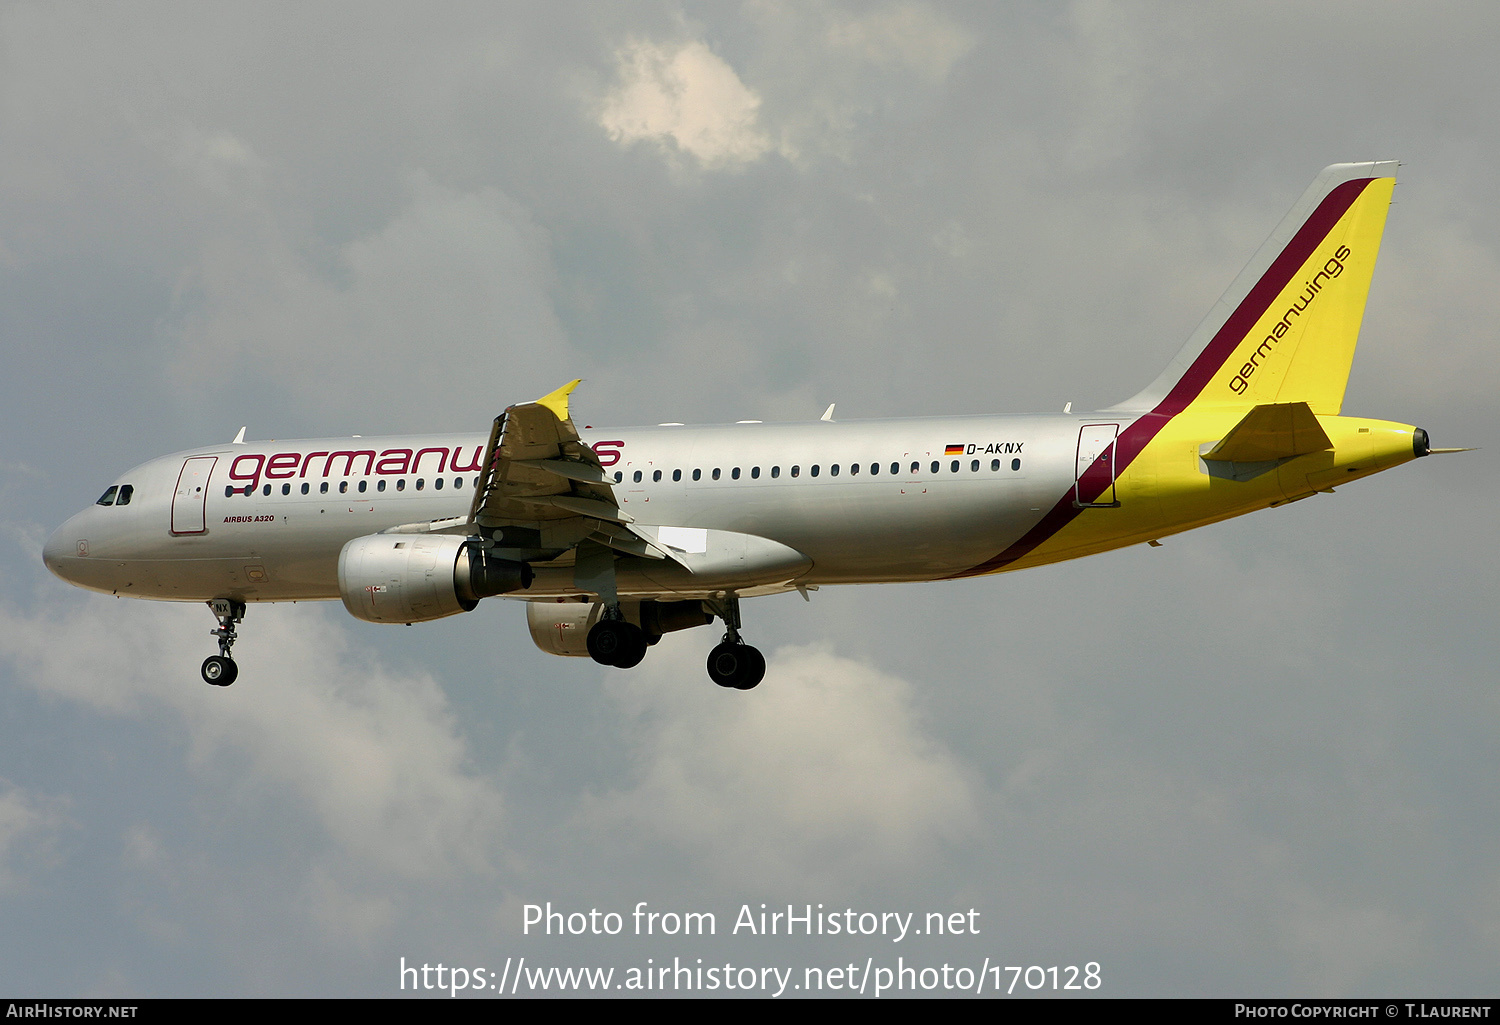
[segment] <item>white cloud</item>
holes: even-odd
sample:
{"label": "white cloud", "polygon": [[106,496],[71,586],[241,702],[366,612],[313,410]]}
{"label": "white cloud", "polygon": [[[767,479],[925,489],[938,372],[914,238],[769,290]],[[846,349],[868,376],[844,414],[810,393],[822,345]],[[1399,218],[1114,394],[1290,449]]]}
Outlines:
{"label": "white cloud", "polygon": [[[285,883],[308,894],[310,913],[325,923],[344,913],[358,929],[389,920],[382,895],[394,884],[440,885],[491,873],[504,804],[497,781],[476,772],[439,685],[427,674],[401,675],[348,648],[344,631],[330,629],[321,611],[308,606],[256,607],[237,651],[241,680],[229,691],[206,687],[197,678],[198,661],[210,648],[208,615],[203,609],[92,598],[28,611],[0,605],[0,658],[15,664],[17,679],[34,689],[109,715],[168,724],[185,739],[192,774],[216,789],[234,817],[273,820],[270,837],[292,839],[306,878]],[[175,855],[154,829],[142,824],[129,831],[121,854],[134,868],[160,872]],[[32,829],[39,820],[33,807],[11,795],[0,798],[0,823]]]}
{"label": "white cloud", "polygon": [[598,799],[598,813],[616,829],[640,830],[695,855],[694,861],[735,882],[846,886],[916,864],[945,844],[971,833],[976,823],[974,786],[955,756],[929,734],[908,682],[821,647],[783,648],[770,659],[765,683],[750,694],[719,691],[703,681],[698,648],[653,652],[653,673],[633,678],[616,693],[633,722],[634,783]]}
{"label": "white cloud", "polygon": [[189,129],[183,132],[172,156],[175,163],[203,188],[220,195],[253,193],[259,183],[256,177],[266,164],[243,139],[226,130],[204,131]]}
{"label": "white cloud", "polygon": [[8,894],[25,887],[30,865],[35,860],[49,858],[58,832],[68,821],[62,801],[39,797],[0,778],[0,894]]}
{"label": "white cloud", "polygon": [[340,419],[380,410],[376,424],[385,429],[418,426],[405,414],[457,396],[490,397],[487,381],[508,385],[496,406],[538,387],[547,390],[580,371],[552,305],[553,274],[549,237],[521,206],[494,188],[467,192],[444,187],[420,172],[410,179],[410,201],[377,230],[345,243],[321,263],[309,257],[326,249],[318,239],[262,228],[236,230],[209,239],[183,279],[175,312],[164,333],[176,356],[172,374],[191,393],[206,386],[226,389],[249,373]]}
{"label": "white cloud", "polygon": [[754,162],[772,149],[772,141],[759,126],[760,97],[740,80],[734,69],[699,40],[677,45],[634,40],[618,50],[619,84],[605,99],[598,120],[612,139],[626,146],[639,141],[654,141],[671,151],[672,147],[695,158],[703,167],[722,168]]}
{"label": "white cloud", "polygon": [[925,4],[901,3],[870,10],[861,8],[858,14],[830,19],[827,36],[830,44],[837,48],[846,48],[870,63],[901,65],[933,81],[945,79],[954,64],[973,48],[975,41],[970,34]]}

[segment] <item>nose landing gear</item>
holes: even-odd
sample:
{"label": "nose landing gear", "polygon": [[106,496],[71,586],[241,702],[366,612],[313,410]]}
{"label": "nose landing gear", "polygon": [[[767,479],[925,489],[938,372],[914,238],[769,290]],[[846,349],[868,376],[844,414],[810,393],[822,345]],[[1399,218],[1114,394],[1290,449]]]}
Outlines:
{"label": "nose landing gear", "polygon": [[231,649],[237,638],[236,624],[243,620],[247,608],[243,602],[226,599],[216,599],[206,602],[219,622],[219,627],[209,633],[218,638],[220,654],[204,660],[201,669],[202,679],[211,685],[225,687],[231,685],[237,677],[239,668],[231,656]]}

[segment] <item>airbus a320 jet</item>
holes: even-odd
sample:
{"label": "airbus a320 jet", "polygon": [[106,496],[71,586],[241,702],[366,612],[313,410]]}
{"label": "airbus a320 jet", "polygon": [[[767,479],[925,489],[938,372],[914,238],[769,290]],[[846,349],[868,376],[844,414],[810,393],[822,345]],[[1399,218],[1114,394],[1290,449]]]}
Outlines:
{"label": "airbus a320 jet", "polygon": [[216,617],[219,652],[202,662],[203,680],[226,687],[238,674],[230,651],[250,603],[341,599],[351,615],[375,623],[411,624],[466,612],[491,595],[525,599],[532,639],[545,651],[630,669],[665,632],[722,622],[724,633],[708,657],[708,674],[720,686],[750,690],[764,678],[765,659],[742,638],[741,598],[826,585],[951,579],[1019,569],[1103,552],[1308,497],[1437,451],[1421,428],[1341,415],[1346,383],[1395,180],[1396,162],[1333,165],[1322,171],[1156,381],[1120,405],[1089,413],[838,421],[829,413],[812,423],[579,429],[568,408],[575,381],[540,399],[505,409],[485,434],[246,443],[243,439],[154,459],[123,474],[95,503],[63,524],[45,544],[45,565],[71,584],[114,595],[208,604]]}

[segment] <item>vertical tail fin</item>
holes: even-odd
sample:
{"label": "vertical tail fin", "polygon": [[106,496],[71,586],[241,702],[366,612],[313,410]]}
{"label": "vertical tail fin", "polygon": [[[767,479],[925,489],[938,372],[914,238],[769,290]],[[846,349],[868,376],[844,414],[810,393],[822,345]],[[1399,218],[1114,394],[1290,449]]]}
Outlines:
{"label": "vertical tail fin", "polygon": [[1339,414],[1398,165],[1389,161],[1333,165],[1323,170],[1190,337],[1169,366],[1150,386],[1114,409],[1174,414],[1194,404],[1245,406],[1282,402],[1307,402],[1315,414]]}

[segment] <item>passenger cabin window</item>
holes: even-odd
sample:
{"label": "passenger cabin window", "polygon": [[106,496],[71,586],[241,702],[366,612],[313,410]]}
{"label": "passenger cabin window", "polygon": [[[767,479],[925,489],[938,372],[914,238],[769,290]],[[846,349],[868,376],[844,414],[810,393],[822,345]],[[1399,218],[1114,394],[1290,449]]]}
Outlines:
{"label": "passenger cabin window", "polygon": [[320,484],[320,494],[327,494],[329,489],[329,484],[326,480]]}
{"label": "passenger cabin window", "polygon": [[998,471],[1000,468],[1000,459],[993,459],[990,466],[991,471]]}
{"label": "passenger cabin window", "polygon": [[116,506],[124,506],[129,504],[133,495],[133,486],[128,484],[120,486],[116,502]]}
{"label": "passenger cabin window", "polygon": [[959,468],[959,461],[953,460],[950,467],[950,472],[958,472]]}
{"label": "passenger cabin window", "polygon": [[893,475],[897,475],[900,471],[898,462],[892,462],[890,468],[890,473]]}
{"label": "passenger cabin window", "polygon": [[[387,481],[384,479],[380,479],[376,486],[377,492],[385,492],[387,485]],[[955,467],[956,469],[956,462]]]}
{"label": "passenger cabin window", "polygon": [[281,492],[283,496],[289,495],[291,492],[291,485],[288,483],[282,485]]}
{"label": "passenger cabin window", "polygon": [[793,465],[790,469],[790,476],[794,478],[799,477],[800,473],[800,465]]}
{"label": "passenger cabin window", "polygon": [[235,489],[231,486],[226,486],[225,491],[225,497],[228,498],[232,496]]}
{"label": "passenger cabin window", "polygon": [[910,471],[913,474],[917,474],[920,469],[920,462],[913,461],[911,464]]}
{"label": "passenger cabin window", "polygon": [[365,493],[367,489],[367,480],[362,480],[358,482],[358,487],[357,489],[359,493]]}
{"label": "passenger cabin window", "polygon": [[633,482],[638,483],[642,482],[643,474],[641,470],[635,470],[633,476]]}
{"label": "passenger cabin window", "polygon": [[98,500],[96,504],[103,506],[110,506],[114,504],[115,498],[118,491],[118,486],[110,486],[107,490]]}
{"label": "passenger cabin window", "polygon": [[820,468],[819,464],[813,464],[810,468],[810,476],[815,477],[819,476]]}
{"label": "passenger cabin window", "polygon": [[758,479],[760,476],[760,466],[755,466],[751,468],[750,475],[752,479]]}
{"label": "passenger cabin window", "polygon": [[682,474],[682,471],[679,469],[674,469],[672,476],[673,482],[680,482]]}
{"label": "passenger cabin window", "polygon": [[662,471],[660,470],[653,471],[652,482],[660,482],[662,478]]}
{"label": "passenger cabin window", "polygon": [[425,481],[421,478],[418,478],[415,483],[415,490],[422,491],[424,488]]}
{"label": "passenger cabin window", "polygon": [[341,481],[339,487],[339,493],[342,494],[347,493],[348,489],[348,481]]}
{"label": "passenger cabin window", "polygon": [[731,478],[735,480],[740,479],[741,473],[741,469],[738,467],[734,467],[731,472]]}
{"label": "passenger cabin window", "polygon": [[301,484],[300,491],[302,495],[307,495],[309,492],[311,486],[305,482]]}
{"label": "passenger cabin window", "polygon": [[840,464],[833,464],[830,468],[830,476],[838,476],[840,471]]}
{"label": "passenger cabin window", "polygon": [[860,467],[858,463],[852,463],[849,472],[851,476],[858,475]]}
{"label": "passenger cabin window", "polygon": [[716,481],[720,479],[721,472],[719,467],[718,469],[717,467],[712,470],[712,479]]}
{"label": "passenger cabin window", "polygon": [[442,490],[444,486],[444,479],[440,477],[434,479],[434,490]]}
{"label": "passenger cabin window", "polygon": [[1011,468],[1014,471],[1018,471],[1021,467],[1021,460],[1018,458],[1012,459]]}
{"label": "passenger cabin window", "polygon": [[976,459],[971,462],[971,472],[977,472],[980,467],[980,461]]}
{"label": "passenger cabin window", "polygon": [[880,467],[878,463],[872,463],[870,467],[870,471],[871,475],[878,475]]}
{"label": "passenger cabin window", "polygon": [[404,491],[405,487],[405,482],[404,478],[401,478],[396,481],[396,491]]}
{"label": "passenger cabin window", "polygon": [[623,471],[616,471],[614,474],[614,482],[618,483],[622,482],[623,478]]}
{"label": "passenger cabin window", "polygon": [[272,486],[269,484],[264,484],[262,491],[263,497],[269,497],[272,491]]}
{"label": "passenger cabin window", "polygon": [[697,481],[701,480],[701,469],[695,468],[692,473],[692,480]]}
{"label": "passenger cabin window", "polygon": [[779,477],[780,470],[779,466],[772,466],[770,476],[774,479]]}
{"label": "passenger cabin window", "polygon": [[931,473],[935,474],[939,472],[939,462],[934,460],[931,464],[930,471]]}

